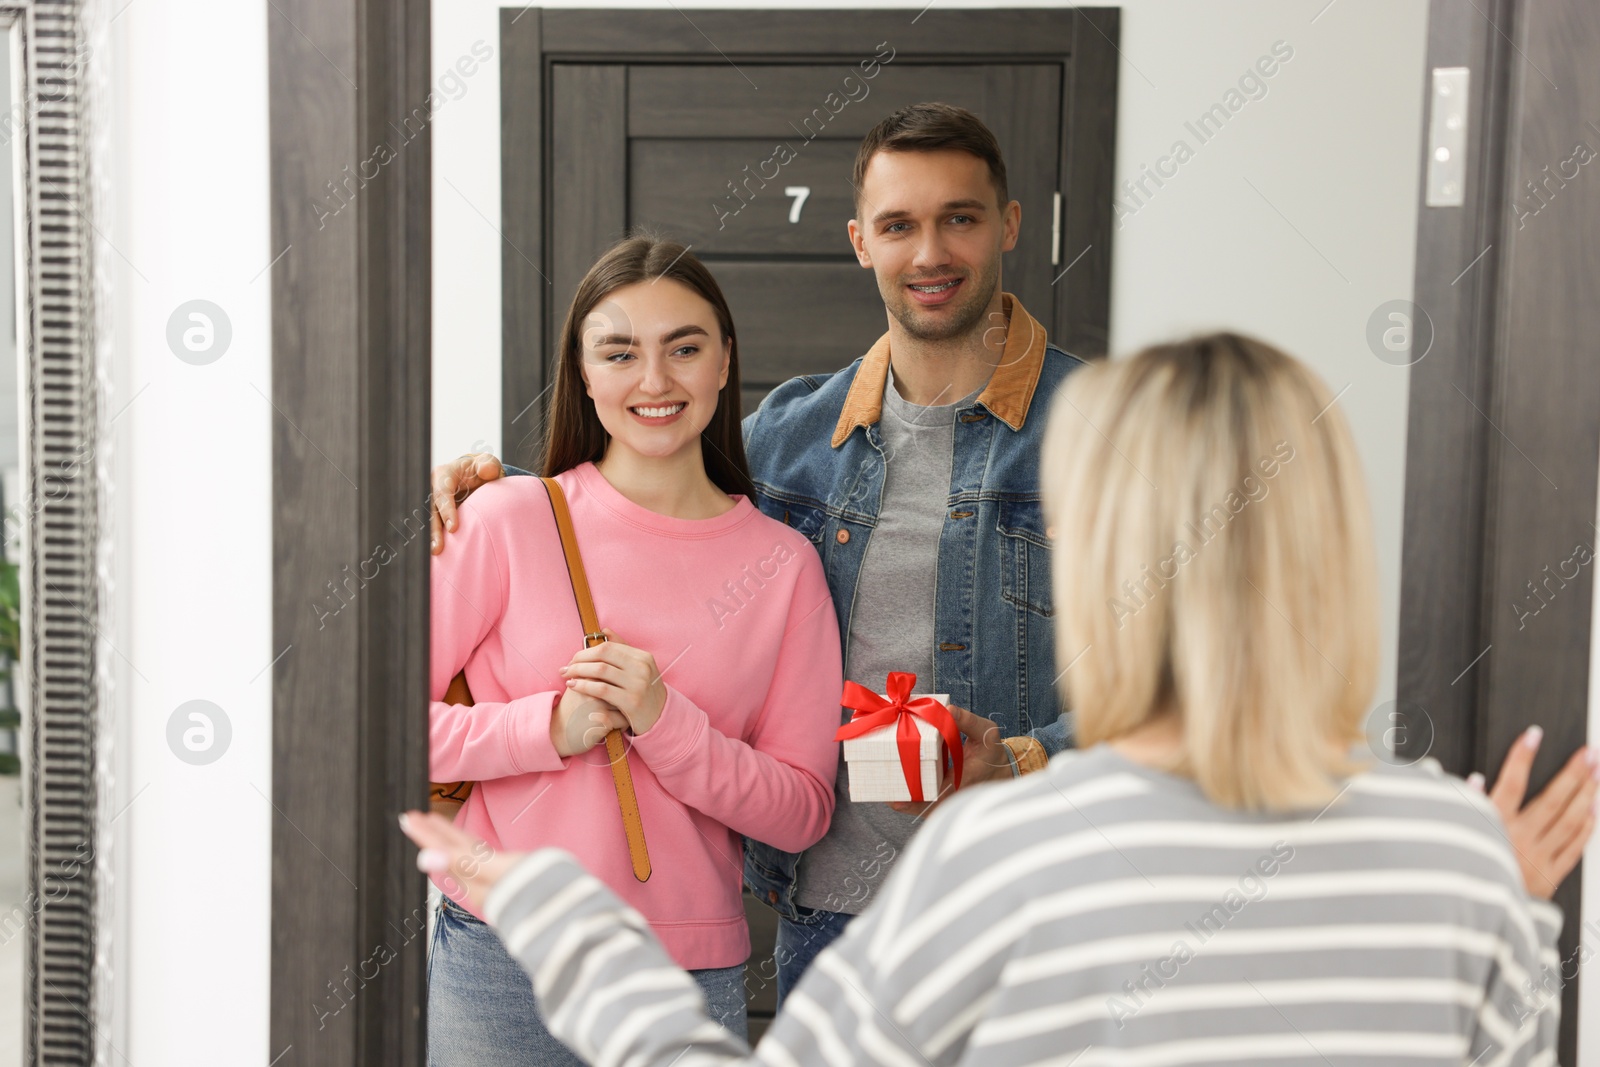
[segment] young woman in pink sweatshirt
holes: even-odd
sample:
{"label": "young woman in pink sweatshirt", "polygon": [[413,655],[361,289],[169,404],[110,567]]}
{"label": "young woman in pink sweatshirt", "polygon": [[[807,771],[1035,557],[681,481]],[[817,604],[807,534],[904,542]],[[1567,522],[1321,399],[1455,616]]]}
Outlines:
{"label": "young woman in pink sweatshirt", "polygon": [[[455,822],[496,849],[564,848],[646,917],[678,964],[694,973],[714,1015],[737,1030],[744,1024],[743,966],[750,944],[741,902],[742,834],[797,852],[821,839],[832,813],[842,660],[836,618],[818,556],[805,536],[757,511],[742,446],[736,334],[726,302],[710,272],[678,243],[633,237],[608,250],[579,284],[562,333],[543,464],[566,496],[599,619],[611,639],[587,650],[546,488],[536,477],[512,477],[485,485],[460,506],[458,527],[432,565],[430,778],[477,783]],[[429,1067],[511,1067],[579,1063],[540,1021],[528,978],[451,878],[434,878],[445,896],[430,949],[429,976]],[[644,883],[633,872],[603,735],[614,727],[627,731],[627,755],[653,871]],[[464,670],[475,706],[440,702],[455,673]]]}

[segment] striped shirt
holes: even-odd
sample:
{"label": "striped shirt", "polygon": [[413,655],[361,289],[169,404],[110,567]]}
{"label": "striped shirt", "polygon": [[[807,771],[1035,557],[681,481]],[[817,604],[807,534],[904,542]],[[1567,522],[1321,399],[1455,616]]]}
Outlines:
{"label": "striped shirt", "polygon": [[1012,782],[974,787],[944,803],[910,845],[873,905],[812,966],[755,1052],[704,1017],[697,987],[669,960],[642,920],[564,854],[538,851],[513,868],[490,892],[485,913],[530,975],[549,1029],[594,1064],[685,1066],[750,1062],[782,1067],[874,1063],[910,1067],[951,1064],[1164,1067],[1247,1063],[1319,1067],[1371,1064],[1537,1065],[1554,1063],[1559,1011],[1558,908],[1528,898],[1496,812],[1484,798],[1428,761],[1409,767],[1378,766],[1349,780],[1326,809],[1292,818],[1228,811],[1210,803],[1191,781],[1145,768],[1104,746],[1057,755],[1044,771]]}

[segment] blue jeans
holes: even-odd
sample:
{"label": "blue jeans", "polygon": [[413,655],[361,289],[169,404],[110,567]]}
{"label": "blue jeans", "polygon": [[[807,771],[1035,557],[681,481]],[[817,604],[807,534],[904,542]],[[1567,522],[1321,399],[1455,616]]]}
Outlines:
{"label": "blue jeans", "polygon": [[[428,1067],[582,1067],[584,1061],[547,1031],[540,1017],[529,977],[509,952],[491,927],[447,899],[438,912],[428,962]],[[739,1036],[747,1037],[744,965],[689,972],[704,992],[710,1015]]]}
{"label": "blue jeans", "polygon": [[800,908],[803,921],[797,922],[780,916],[775,945],[775,955],[777,963],[777,1001],[779,1008],[818,954],[836,940],[855,916],[850,914]]}

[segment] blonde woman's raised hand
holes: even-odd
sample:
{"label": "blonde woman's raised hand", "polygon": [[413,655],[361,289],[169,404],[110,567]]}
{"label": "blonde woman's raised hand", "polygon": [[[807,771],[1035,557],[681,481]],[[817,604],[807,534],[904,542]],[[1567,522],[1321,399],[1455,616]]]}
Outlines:
{"label": "blonde woman's raised hand", "polygon": [[399,816],[400,827],[421,849],[417,858],[417,868],[427,873],[440,875],[445,893],[458,902],[463,901],[480,913],[489,890],[525,853],[497,851],[481,839],[457,829],[449,819],[436,813],[413,810]]}
{"label": "blonde woman's raised hand", "polygon": [[[1511,747],[1489,797],[1500,813],[1530,896],[1548,900],[1576,865],[1596,825],[1596,796],[1600,788],[1600,749],[1585,746],[1573,753],[1563,768],[1530,803],[1523,804],[1533,763],[1544,733],[1536,725],[1525,731]],[[1482,776],[1475,773],[1467,781],[1481,791]]]}

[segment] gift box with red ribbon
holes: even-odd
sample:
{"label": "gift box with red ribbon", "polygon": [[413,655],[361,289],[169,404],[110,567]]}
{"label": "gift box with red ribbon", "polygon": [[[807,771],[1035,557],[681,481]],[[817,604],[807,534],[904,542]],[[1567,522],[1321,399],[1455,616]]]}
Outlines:
{"label": "gift box with red ribbon", "polygon": [[884,696],[853,682],[846,682],[841,703],[854,712],[851,720],[840,727],[835,738],[843,743],[852,801],[922,801],[936,799],[940,791],[940,768],[949,768],[951,789],[960,785],[962,749],[960,734],[948,709],[948,694],[912,695],[916,675],[904,672],[889,672]]}

